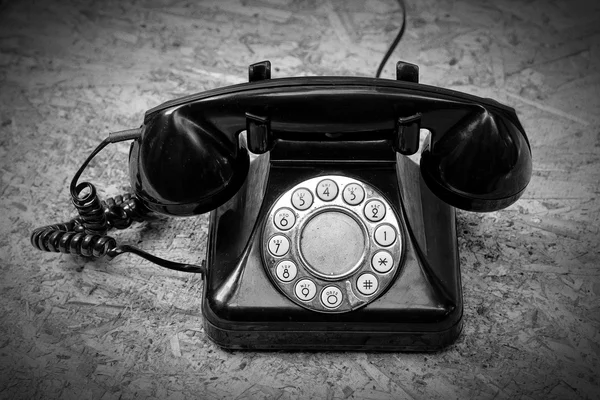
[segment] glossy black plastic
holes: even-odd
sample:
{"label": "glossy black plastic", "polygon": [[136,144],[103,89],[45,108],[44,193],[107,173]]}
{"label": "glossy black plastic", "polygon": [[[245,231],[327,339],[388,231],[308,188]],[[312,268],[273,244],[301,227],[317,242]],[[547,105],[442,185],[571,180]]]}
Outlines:
{"label": "glossy black plastic", "polygon": [[130,176],[132,187],[137,195],[149,209],[171,215],[191,215],[204,213],[212,210],[229,199],[237,192],[245,180],[248,168],[248,154],[246,149],[239,146],[237,138],[221,131],[202,118],[200,113],[188,104],[171,110],[159,113],[145,124],[141,137],[132,144],[130,155]]}
{"label": "glossy black plastic", "polygon": [[[270,79],[270,62],[251,65],[249,75],[251,82],[210,91],[171,101],[146,112],[141,137],[133,142],[130,155],[130,176],[135,193],[149,209],[172,215],[194,215],[212,210],[202,310],[208,336],[223,347],[244,349],[399,350],[433,351],[454,342],[462,327],[462,294],[456,236],[454,206],[469,210],[488,211],[503,208],[515,201],[523,192],[532,174],[530,145],[513,109],[493,101],[418,83],[418,67],[404,62],[397,65],[397,80],[350,77],[317,77]],[[394,283],[375,300],[359,310],[334,314],[309,311],[290,301],[273,285],[263,266],[261,234],[265,217],[278,196],[305,179],[328,174],[340,174],[368,182],[382,192],[399,216],[406,240],[404,256]],[[414,154],[418,149],[420,127],[431,131],[418,166],[402,154]]]}
{"label": "glossy black plastic", "polygon": [[529,181],[532,169],[530,150],[525,135],[513,121],[482,108],[465,116],[448,130],[442,137],[436,138],[435,133],[423,150],[420,164],[423,177],[428,185],[437,196],[456,207],[472,211],[492,211],[507,207],[520,197]]}
{"label": "glossy black plastic", "polygon": [[[279,142],[264,167],[252,168],[248,178],[254,182],[265,180],[265,186],[253,183],[244,186],[232,200],[212,213],[203,306],[205,332],[214,341],[225,348],[240,349],[422,351],[436,351],[453,342],[460,333],[462,325],[462,294],[456,240],[454,209],[438,200],[427,188],[420,178],[417,165],[402,156],[397,166],[394,158],[389,158],[391,151],[383,152],[381,161],[357,157],[354,162],[320,160],[316,157],[307,162],[290,160],[286,151],[278,151]],[[271,204],[284,192],[305,179],[325,174],[340,174],[367,181],[383,193],[399,214],[402,226],[405,230],[405,255],[395,281],[385,293],[367,306],[350,312],[333,314],[309,311],[293,303],[279,292],[264,270],[261,254],[262,224]],[[368,143],[363,143],[369,155],[374,151]],[[399,170],[403,177],[399,181]]]}
{"label": "glossy black plastic", "polygon": [[[269,120],[269,129],[258,129],[268,133],[268,138],[254,137],[268,152],[279,139],[305,142],[340,139],[348,143],[381,140],[391,145],[399,143],[397,126],[398,120],[420,114],[420,127],[431,131],[430,145],[423,153],[421,169],[426,182],[440,199],[457,207],[478,211],[490,211],[505,207],[516,200],[527,186],[531,173],[531,155],[528,141],[513,109],[490,100],[412,82],[356,77],[304,77],[300,78],[267,79],[213,90],[165,103],[147,112],[141,137],[133,143],[130,161],[130,176],[137,195],[152,209],[174,215],[198,214],[216,208],[237,191],[244,180],[247,167],[247,153],[239,144],[238,134],[247,128],[247,113]],[[414,143],[409,143],[409,151],[414,150]]]}
{"label": "glossy black plastic", "polygon": [[396,140],[393,144],[394,150],[403,155],[411,155],[416,153],[419,149],[420,131],[420,124],[421,114],[415,114],[414,116],[403,118],[398,118],[396,122],[396,132],[393,134]]}
{"label": "glossy black plastic", "polygon": [[418,83],[419,81],[419,68],[417,65],[401,61],[398,61],[396,65],[396,79],[404,81]]}
{"label": "glossy black plastic", "polygon": [[249,82],[252,82],[261,80],[270,79],[271,77],[271,65],[270,61],[263,61],[250,65],[248,69],[249,75]]}

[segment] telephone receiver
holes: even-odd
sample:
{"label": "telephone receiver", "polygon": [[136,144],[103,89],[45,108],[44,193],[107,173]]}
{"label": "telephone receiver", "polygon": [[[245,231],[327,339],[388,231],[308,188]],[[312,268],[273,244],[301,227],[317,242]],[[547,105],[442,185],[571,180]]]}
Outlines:
{"label": "telephone receiver", "polygon": [[[211,211],[229,199],[244,183],[248,170],[248,153],[261,154],[274,150],[281,143],[301,143],[314,153],[315,143],[336,141],[345,143],[348,161],[378,156],[374,154],[361,155],[363,141],[386,143],[388,156],[394,152],[410,156],[418,151],[420,128],[428,129],[431,136],[422,151],[420,169],[426,184],[442,201],[464,210],[483,212],[505,208],[521,196],[531,177],[531,154],[528,140],[514,110],[490,99],[484,99],[454,91],[418,84],[418,66],[406,63],[397,63],[397,80],[351,77],[314,77],[270,79],[271,63],[264,62],[250,66],[250,83],[213,90],[171,101],[149,110],[144,117],[144,129],[140,139],[134,143],[130,159],[130,176],[137,195],[153,210],[173,215],[193,215]],[[239,138],[242,131],[247,133],[247,149],[242,146]]]}
{"label": "telephone receiver", "polygon": [[[398,61],[395,80],[360,77],[304,77],[271,79],[271,62],[265,61],[249,66],[249,82],[212,90],[169,101],[146,112],[141,128],[110,135],[88,159],[74,178],[70,191],[80,216],[67,223],[40,228],[32,234],[32,244],[42,250],[98,256],[132,252],[169,268],[205,274],[202,310],[206,334],[220,346],[236,349],[435,351],[455,341],[462,329],[462,297],[454,208],[480,212],[495,211],[513,204],[523,193],[532,175],[531,146],[514,110],[495,101],[418,83],[418,66]],[[206,265],[194,266],[159,259],[131,246],[117,246],[115,240],[104,235],[110,227],[122,228],[142,219],[151,211],[177,217],[211,213]],[[133,194],[100,202],[91,183],[76,184],[85,166],[107,143],[132,139],[128,166]],[[421,130],[428,130],[418,166],[406,156],[418,153]]]}

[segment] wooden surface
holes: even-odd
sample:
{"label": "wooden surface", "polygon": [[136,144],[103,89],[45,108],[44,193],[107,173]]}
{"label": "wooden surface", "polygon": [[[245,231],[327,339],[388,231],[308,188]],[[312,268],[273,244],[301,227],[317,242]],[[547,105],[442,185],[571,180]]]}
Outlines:
{"label": "wooden surface", "polygon": [[[144,110],[175,97],[246,80],[248,64],[270,58],[274,77],[306,75],[373,75],[380,59],[399,28],[401,14],[395,0],[339,1],[250,0],[241,2],[145,1],[5,1],[0,1],[0,398],[72,398],[77,399],[178,398],[402,398],[425,399],[466,398],[528,399],[599,398],[600,344],[600,6],[595,1],[407,1],[408,23],[406,34],[383,74],[391,78],[393,65],[398,58],[421,65],[421,81],[495,99],[515,107],[528,133],[534,153],[533,178],[523,198],[508,209],[486,214],[458,212],[459,242],[465,300],[464,332],[456,343],[438,354],[421,354],[226,352],[213,345],[204,335],[200,307],[202,283],[199,277],[167,271],[130,256],[98,261],[38,252],[30,246],[28,236],[35,227],[68,219],[72,214],[67,187],[78,166],[109,131],[140,126]],[[162,257],[198,263],[204,258],[207,216],[184,219],[161,219],[115,234],[121,242],[136,244]],[[105,197],[127,190],[127,144],[117,144],[104,151],[85,173]]]}

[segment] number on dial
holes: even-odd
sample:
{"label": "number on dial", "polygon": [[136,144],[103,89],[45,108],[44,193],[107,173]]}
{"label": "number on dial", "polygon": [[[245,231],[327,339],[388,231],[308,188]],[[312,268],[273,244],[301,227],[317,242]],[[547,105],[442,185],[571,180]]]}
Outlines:
{"label": "number on dial", "polygon": [[370,221],[375,222],[381,221],[384,217],[386,213],[385,205],[381,201],[377,200],[371,200],[365,205],[364,212],[365,217]]}
{"label": "number on dial", "polygon": [[330,179],[325,179],[318,183],[316,191],[319,198],[324,201],[332,201],[337,196],[338,192],[338,188],[337,183]]}
{"label": "number on dial", "polygon": [[342,195],[345,202],[350,205],[357,205],[361,203],[364,199],[365,195],[364,189],[360,185],[355,183],[352,183],[345,186],[344,190]]}
{"label": "number on dial", "polygon": [[295,191],[292,195],[292,205],[297,209],[301,211],[308,209],[312,205],[313,201],[313,195],[308,189],[304,188],[300,188]]}
{"label": "number on dial", "polygon": [[275,235],[269,240],[268,244],[268,248],[270,253],[275,256],[282,256],[286,254],[289,250],[290,243],[288,238],[282,235]]}
{"label": "number on dial", "polygon": [[289,282],[296,278],[297,272],[297,267],[293,262],[289,261],[282,261],[277,265],[276,270],[276,275],[280,280],[284,282]]}
{"label": "number on dial", "polygon": [[281,230],[288,230],[293,227],[296,221],[296,217],[294,213],[291,209],[287,208],[279,208],[274,215],[274,222],[275,226]]}

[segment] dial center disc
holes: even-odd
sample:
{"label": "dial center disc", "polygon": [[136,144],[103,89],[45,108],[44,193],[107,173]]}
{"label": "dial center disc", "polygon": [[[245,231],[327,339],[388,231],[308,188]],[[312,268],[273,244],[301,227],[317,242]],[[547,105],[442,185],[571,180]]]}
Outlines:
{"label": "dial center disc", "polygon": [[337,211],[326,211],[316,215],[306,223],[300,237],[300,250],[309,267],[322,276],[332,278],[342,276],[354,270],[361,260],[365,249],[365,236],[363,230],[356,220],[345,213]]}

